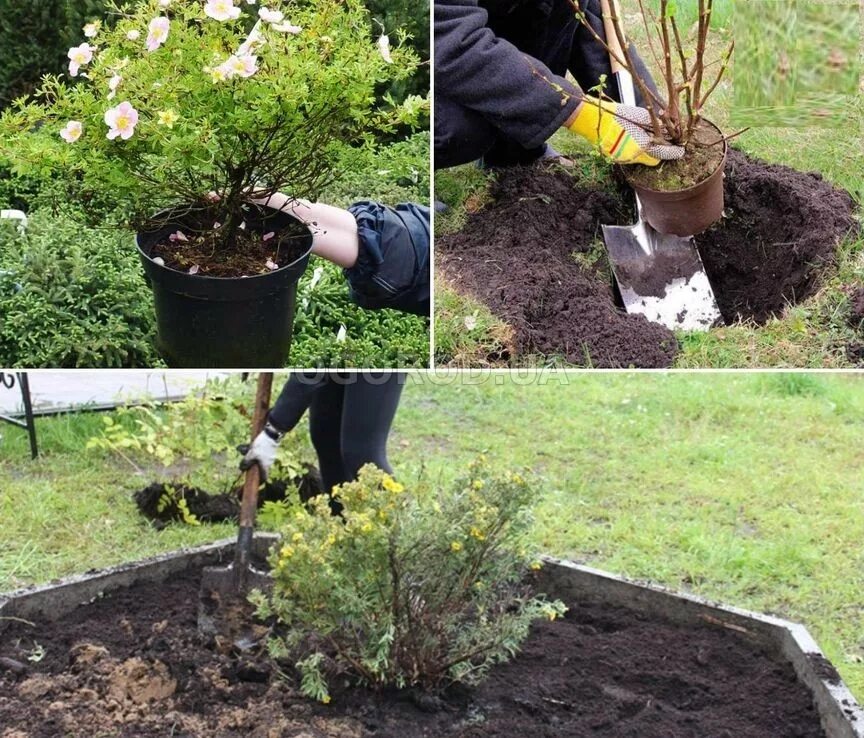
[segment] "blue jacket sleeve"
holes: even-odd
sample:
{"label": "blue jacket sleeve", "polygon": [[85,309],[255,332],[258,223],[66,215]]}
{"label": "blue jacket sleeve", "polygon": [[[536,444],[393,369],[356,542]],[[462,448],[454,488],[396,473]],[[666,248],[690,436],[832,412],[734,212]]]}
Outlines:
{"label": "blue jacket sleeve", "polygon": [[350,286],[351,298],[360,306],[367,309],[390,308],[419,315],[430,316],[430,213],[428,207],[411,203],[398,204],[394,209],[373,201],[361,201],[348,208],[358,223],[359,251],[357,263],[344,271]]}

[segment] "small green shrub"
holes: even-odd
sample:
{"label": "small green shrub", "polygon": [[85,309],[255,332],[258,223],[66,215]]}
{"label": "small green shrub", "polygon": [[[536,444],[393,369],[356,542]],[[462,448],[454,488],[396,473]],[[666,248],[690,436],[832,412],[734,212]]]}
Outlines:
{"label": "small green shrub", "polygon": [[151,294],[144,281],[136,253],[130,246],[130,234],[83,228],[66,209],[55,213],[41,209],[31,214],[29,226],[24,236],[7,223],[0,230],[0,364],[9,367],[52,367],[56,368],[153,366],[160,363],[153,347],[153,311]]}
{"label": "small green shrub", "polygon": [[[295,332],[289,362],[293,366],[332,368],[353,367],[394,368],[429,366],[429,325],[425,318],[392,310],[368,311],[350,302],[346,280],[337,266],[317,258],[302,279],[298,289],[298,300],[295,318]],[[344,336],[340,338],[340,329],[344,326]]]}
{"label": "small green shrub", "polygon": [[[249,441],[252,408],[254,404],[254,382],[243,383],[237,374],[227,379],[209,381],[203,390],[174,403],[136,406],[118,409],[115,414],[103,416],[103,431],[87,440],[87,448],[105,450],[116,454],[136,469],[145,466],[171,485],[219,489],[226,484],[226,468],[229,483],[236,480],[239,457],[235,446]],[[306,451],[303,439],[297,433],[287,435],[280,445],[277,462],[271,475],[272,479],[294,479],[305,471],[300,459]],[[214,469],[207,461],[220,457],[226,459],[226,466]],[[211,469],[209,476],[200,470],[204,467]]]}
{"label": "small green shrub", "polygon": [[526,535],[532,520],[530,509],[536,491],[518,474],[491,475],[482,464],[473,465],[468,476],[446,492],[422,485],[410,490],[371,465],[362,468],[358,481],[340,486],[334,494],[344,507],[344,517],[333,516],[327,499],[315,498],[308,511],[299,508],[281,525],[282,545],[271,554],[275,588],[270,598],[255,597],[262,616],[275,616],[288,633],[270,643],[273,656],[296,658],[305,695],[329,702],[328,678],[341,673],[367,685],[439,689],[453,682],[473,683],[482,679],[493,665],[508,660],[517,652],[533,620],[544,616],[553,619],[565,613],[564,605],[531,594],[523,582],[532,560],[526,549]]}

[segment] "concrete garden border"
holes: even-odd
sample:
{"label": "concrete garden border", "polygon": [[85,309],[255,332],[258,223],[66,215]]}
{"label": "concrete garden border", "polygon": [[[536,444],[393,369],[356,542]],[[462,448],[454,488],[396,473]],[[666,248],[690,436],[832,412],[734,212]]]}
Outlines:
{"label": "concrete garden border", "polygon": [[[812,694],[827,738],[864,738],[864,712],[843,682],[831,674],[824,656],[804,625],[719,604],[693,595],[681,594],[656,585],[631,580],[553,557],[544,557],[545,565],[538,575],[540,589],[555,598],[580,599],[633,608],[686,625],[711,625],[732,630],[775,655],[791,662],[799,678]],[[0,594],[0,636],[15,619],[55,619],[110,592],[141,582],[158,582],[188,567],[227,563],[233,554],[234,538],[157,556],[145,560],[65,578],[49,584]],[[255,539],[255,555],[263,558],[278,536],[258,533]]]}

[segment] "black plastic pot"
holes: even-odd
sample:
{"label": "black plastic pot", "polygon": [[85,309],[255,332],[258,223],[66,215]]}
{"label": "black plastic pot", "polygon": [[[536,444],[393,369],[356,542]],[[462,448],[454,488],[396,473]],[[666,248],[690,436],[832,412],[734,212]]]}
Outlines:
{"label": "black plastic pot", "polygon": [[[168,366],[186,368],[276,368],[284,366],[287,361],[292,340],[297,284],[307,266],[312,244],[312,233],[303,236],[303,253],[297,260],[270,273],[247,277],[225,278],[194,275],[168,268],[153,261],[150,256],[153,247],[170,234],[186,227],[181,216],[172,221],[172,211],[165,211],[156,217],[166,223],[157,230],[137,234],[136,243],[146,276],[154,294],[157,324],[157,347]],[[248,228],[262,233],[281,230],[296,219],[286,213],[268,209],[264,217],[248,221]]]}

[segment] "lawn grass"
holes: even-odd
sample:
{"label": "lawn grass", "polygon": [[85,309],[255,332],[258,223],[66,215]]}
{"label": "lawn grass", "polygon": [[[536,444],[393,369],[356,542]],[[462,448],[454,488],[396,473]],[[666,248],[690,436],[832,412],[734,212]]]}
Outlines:
{"label": "lawn grass", "polygon": [[[846,286],[864,284],[864,238],[850,238],[839,247],[836,270],[827,274],[820,291],[763,327],[741,323],[705,333],[678,333],[682,349],[676,360],[676,367],[752,368],[759,367],[843,368],[857,365],[844,349],[848,344],[860,344],[864,338],[847,325],[849,306]],[[825,179],[850,192],[859,205],[859,219],[864,215],[864,147],[860,146],[864,123],[864,109],[860,94],[844,102],[844,126],[838,129],[822,125],[808,128],[754,126],[734,139],[733,145],[748,154],[768,162],[784,164],[799,170],[820,172]],[[472,165],[435,172],[435,195],[451,206],[451,212],[436,217],[436,233],[451,233],[464,225],[465,212],[488,201],[489,178]],[[451,326],[458,326],[460,316],[444,313],[442,322],[436,317],[436,355],[439,365],[457,364],[455,358],[439,347],[459,343],[459,365],[485,365],[487,336],[472,347],[470,336],[450,337]],[[550,141],[556,149],[577,159],[574,176],[608,187],[608,169],[588,145],[568,132],[558,131]],[[707,115],[728,133],[740,130],[734,121],[736,80],[742,75],[743,56],[734,57],[731,72],[718,87],[708,106]],[[738,12],[730,0],[715,1],[714,25],[717,31],[709,57],[719,56],[731,35]],[[644,31],[638,17],[636,0],[622,0],[627,30],[637,47],[644,47]],[[451,305],[457,302],[451,285],[439,280],[436,291],[438,304]],[[689,19],[695,19],[696,0],[677,3],[682,14]],[[512,366],[538,362],[535,356],[528,363],[522,356],[500,361],[498,366]],[[466,314],[482,309],[470,298],[463,301]],[[809,2],[801,2],[797,11],[813,12]],[[838,35],[837,29],[827,29],[825,33]],[[651,66],[650,54],[642,54]],[[744,5],[766,5],[760,1]]]}
{"label": "lawn grass", "polygon": [[[864,431],[864,378],[859,376],[793,373],[498,373],[476,372],[411,375],[391,440],[391,461],[406,484],[419,475],[447,483],[481,452],[506,468],[527,466],[538,476],[536,541],[543,550],[629,576],[644,578],[748,608],[805,622],[861,700],[864,695],[864,473],[860,444]],[[30,462],[24,432],[4,427],[0,452],[0,590],[232,535],[230,525],[188,527],[177,523],[158,533],[141,520],[132,505],[131,492],[151,480],[148,470],[136,475],[127,463],[101,450],[82,450],[87,439],[103,426],[99,416],[79,415],[38,421],[43,457]],[[235,459],[213,458],[211,472],[234,478]]]}

